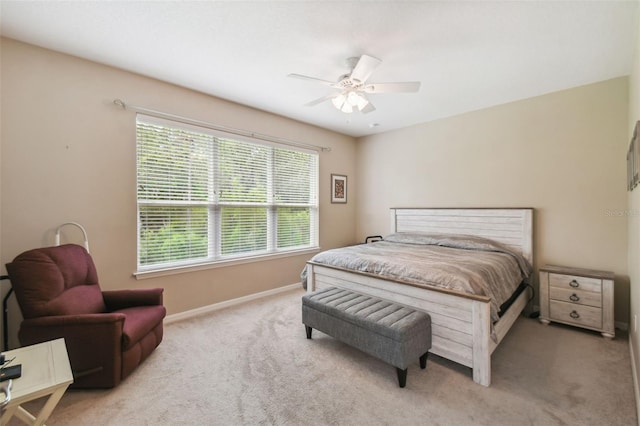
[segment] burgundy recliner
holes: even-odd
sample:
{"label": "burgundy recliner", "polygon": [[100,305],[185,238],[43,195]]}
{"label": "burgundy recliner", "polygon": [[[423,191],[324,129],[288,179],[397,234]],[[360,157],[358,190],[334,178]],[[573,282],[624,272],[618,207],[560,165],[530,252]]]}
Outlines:
{"label": "burgundy recliner", "polygon": [[74,377],[73,388],[108,388],[116,386],[134,370],[161,342],[163,335],[163,320],[166,314],[162,299],[163,288],[148,289],[101,291],[95,266],[90,255],[83,247],[72,244],[36,249],[22,253],[6,266],[19,305],[24,318],[18,334],[21,345],[29,345],[64,337]]}

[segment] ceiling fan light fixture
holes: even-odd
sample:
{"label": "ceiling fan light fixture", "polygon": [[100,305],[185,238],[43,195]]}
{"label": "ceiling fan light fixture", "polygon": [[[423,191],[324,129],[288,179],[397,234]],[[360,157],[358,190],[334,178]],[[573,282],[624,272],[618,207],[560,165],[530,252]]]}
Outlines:
{"label": "ceiling fan light fixture", "polygon": [[349,101],[349,100],[348,96],[343,93],[335,97],[331,100],[334,106],[339,110],[345,113],[352,113],[353,111],[353,106]]}
{"label": "ceiling fan light fixture", "polygon": [[341,109],[346,100],[346,98],[344,94],[340,94],[333,98],[331,100],[333,104],[337,109]]}
{"label": "ceiling fan light fixture", "polygon": [[358,101],[356,105],[361,112],[369,103],[369,102],[364,96],[360,95],[358,95]]}
{"label": "ceiling fan light fixture", "polygon": [[360,97],[356,92],[352,91],[350,92],[349,92],[347,96],[347,100],[352,106],[356,106],[357,105],[360,98]]}
{"label": "ceiling fan light fixture", "polygon": [[361,95],[354,91],[351,91],[347,96],[347,101],[352,107],[356,107],[361,111],[363,110],[362,109],[366,107],[369,102],[363,95]]}
{"label": "ceiling fan light fixture", "polygon": [[369,104],[369,101],[363,96],[359,94],[354,91],[351,91],[347,93],[342,93],[338,95],[331,99],[332,102],[335,108],[345,113],[352,113],[355,107],[356,108],[361,111]]}

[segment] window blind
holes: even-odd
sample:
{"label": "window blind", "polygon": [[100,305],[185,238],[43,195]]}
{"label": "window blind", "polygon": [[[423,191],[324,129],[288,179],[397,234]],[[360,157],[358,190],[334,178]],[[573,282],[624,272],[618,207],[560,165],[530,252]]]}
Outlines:
{"label": "window blind", "polygon": [[317,246],[318,202],[318,155],[314,152],[244,139],[207,129],[138,114],[137,120],[138,270],[149,270],[281,252]]}

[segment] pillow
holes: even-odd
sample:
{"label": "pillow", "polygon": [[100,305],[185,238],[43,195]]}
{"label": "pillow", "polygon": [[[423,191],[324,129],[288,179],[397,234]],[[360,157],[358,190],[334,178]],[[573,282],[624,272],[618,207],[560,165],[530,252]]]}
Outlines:
{"label": "pillow", "polygon": [[529,275],[532,269],[527,259],[507,246],[499,242],[490,239],[477,236],[458,234],[446,234],[419,232],[397,232],[384,238],[384,241],[390,242],[421,245],[433,245],[445,247],[479,251],[498,252],[508,254],[515,258],[525,276]]}
{"label": "pillow", "polygon": [[463,248],[492,251],[499,250],[510,250],[509,248],[493,240],[477,236],[458,234],[447,234],[419,232],[400,232],[389,235],[383,239],[386,241],[412,244],[435,245],[456,248]]}

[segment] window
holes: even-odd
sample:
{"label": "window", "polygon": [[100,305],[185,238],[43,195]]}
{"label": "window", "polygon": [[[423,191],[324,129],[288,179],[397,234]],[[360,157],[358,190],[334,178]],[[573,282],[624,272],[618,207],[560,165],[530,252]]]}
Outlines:
{"label": "window", "polygon": [[138,212],[138,271],[149,271],[299,250],[317,247],[318,203],[318,156],[316,152],[268,143],[202,128],[142,115],[137,116],[137,190]]}

